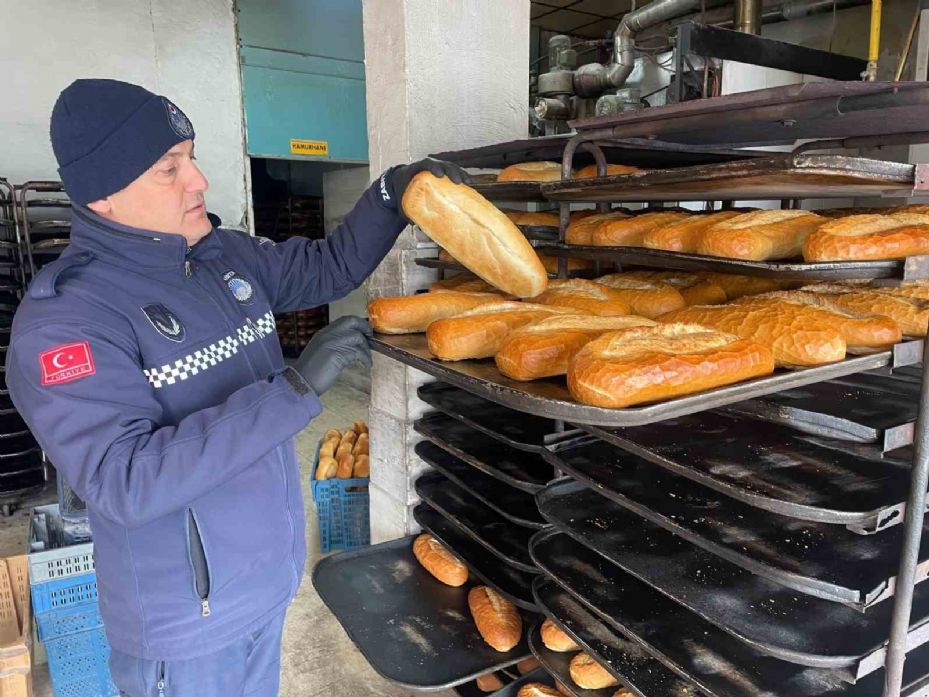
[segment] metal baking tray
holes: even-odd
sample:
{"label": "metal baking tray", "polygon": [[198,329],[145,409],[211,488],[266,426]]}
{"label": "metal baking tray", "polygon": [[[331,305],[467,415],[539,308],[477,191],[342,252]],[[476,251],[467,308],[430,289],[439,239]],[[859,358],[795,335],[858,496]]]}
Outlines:
{"label": "metal baking tray", "polygon": [[[861,536],[840,526],[791,520],[748,506],[673,474],[658,471],[640,459],[615,460],[598,458],[604,448],[581,446],[561,455],[568,472],[578,479],[555,482],[537,494],[538,506],[548,521],[563,532],[570,526],[588,528],[593,525],[611,530],[628,519],[627,510],[744,569],[802,593],[845,604],[862,611],[892,596],[902,542],[902,527],[896,527],[878,536]],[[929,574],[929,534],[924,534],[917,573],[917,582],[923,582]]]}
{"label": "metal baking tray", "polygon": [[502,595],[521,608],[538,612],[533,599],[531,589],[532,575],[521,572],[505,564],[501,564],[498,558],[484,547],[462,532],[427,503],[420,503],[414,509],[414,519],[429,533],[452,551],[469,569],[471,574],[496,590]]}
{"label": "metal baking tray", "polygon": [[570,676],[569,664],[575,653],[569,652],[555,652],[547,648],[542,641],[540,632],[541,620],[531,628],[528,638],[528,644],[533,654],[539,661],[545,670],[561,685],[563,690],[567,690],[571,697],[613,697],[617,688],[605,688],[597,690],[588,690],[576,686]]}
{"label": "metal baking tray", "polygon": [[588,424],[604,426],[634,426],[652,423],[714,408],[778,391],[868,370],[891,366],[893,359],[891,351],[852,358],[828,365],[791,371],[779,370],[775,374],[655,404],[618,409],[609,409],[581,404],[572,399],[563,380],[553,379],[522,382],[507,379],[497,369],[492,360],[444,362],[432,357],[424,334],[392,335],[377,334],[370,341],[372,349],[462,389],[507,407],[542,417],[567,421],[576,424]]}
{"label": "metal baking tray", "polygon": [[854,279],[875,279],[888,278],[912,280],[926,278],[929,273],[929,259],[925,256],[913,256],[906,260],[888,261],[858,261],[804,262],[800,260],[765,261],[751,261],[682,253],[629,246],[599,246],[544,243],[536,247],[538,253],[550,256],[586,259],[602,262],[614,262],[626,266],[638,266],[696,272],[706,271],[762,277],[776,277],[783,280],[828,281],[840,281]]}
{"label": "metal baking tray", "polygon": [[548,673],[542,668],[538,668],[529,673],[514,679],[507,675],[504,671],[497,672],[497,676],[505,683],[504,687],[492,693],[482,691],[472,682],[454,688],[460,697],[516,697],[520,689],[526,684],[535,682],[544,684],[550,687],[554,685],[554,681]]}
{"label": "metal baking tray", "polygon": [[[566,528],[570,535],[543,531],[535,536],[530,547],[534,561],[545,571],[545,564],[540,560],[551,558],[553,548],[563,555],[583,544],[604,558],[613,568],[604,574],[607,582],[619,572],[630,575],[760,652],[780,660],[816,668],[846,669],[859,678],[882,667],[892,603],[879,604],[865,614],[841,604],[799,593],[751,573],[707,552],[631,513],[625,513],[623,527],[604,530],[595,526]],[[929,585],[916,586],[908,645],[912,650],[929,640],[925,627],[929,613]],[[546,542],[562,535],[560,542]]]}
{"label": "metal baking tray", "polygon": [[[689,697],[699,695],[696,687],[675,674],[649,654],[638,644],[631,641],[566,595],[562,603],[554,604],[556,608],[542,607],[544,614],[579,645],[580,649],[590,654],[627,688],[639,697]],[[538,599],[539,589],[555,585],[544,576],[538,576],[533,584],[533,591]],[[568,656],[575,655],[573,650]]]}
{"label": "metal baking tray", "polygon": [[412,553],[413,536],[398,540],[328,556],[317,563],[312,574],[313,585],[323,601],[377,673],[409,689],[428,691],[441,690],[471,680],[484,673],[511,665],[530,656],[525,638],[512,651],[499,653],[484,642],[474,624],[467,602],[468,586],[454,588],[441,583],[419,565]]}
{"label": "metal baking tray", "polygon": [[[835,446],[842,443],[800,433],[790,428],[718,411],[706,414],[684,417],[649,426],[623,429],[584,428],[590,433],[625,451],[754,507],[801,520],[845,525],[856,532],[867,533],[884,529],[902,522],[910,479],[910,463],[890,457],[863,457],[864,453],[849,453]],[[548,459],[557,467],[557,457],[549,450]]]}
{"label": "metal baking tray", "polygon": [[539,573],[528,552],[528,542],[535,530],[514,525],[440,473],[427,473],[416,479],[415,490],[420,497],[462,532],[478,542],[504,562],[523,572]]}
{"label": "metal baking tray", "polygon": [[548,525],[539,512],[532,494],[510,487],[504,486],[496,479],[472,467],[467,463],[431,442],[423,441],[415,445],[415,453],[424,461],[463,489],[477,498],[505,519],[517,525],[538,530]]}
{"label": "metal baking tray", "polygon": [[918,384],[874,376],[860,376],[861,380],[839,380],[819,383],[762,397],[728,406],[724,410],[751,416],[775,423],[786,425],[810,434],[865,443],[875,443],[883,453],[912,444],[920,390]]}
{"label": "metal baking tray", "polygon": [[545,202],[546,198],[542,194],[542,187],[540,182],[495,182],[491,183],[475,183],[470,186],[490,201],[499,202]]}
{"label": "metal baking tray", "polygon": [[[468,269],[460,263],[441,260],[435,258],[421,257],[414,260],[415,264],[427,268],[433,268],[442,271],[458,273],[468,271]],[[598,274],[595,269],[582,269],[569,272],[568,276],[572,278],[595,278]],[[552,272],[547,274],[550,279],[555,279],[559,277],[557,273]]]}
{"label": "metal baking tray", "polygon": [[531,494],[541,489],[553,476],[551,464],[538,455],[512,447],[445,414],[437,412],[426,415],[414,422],[414,430],[425,438],[473,467],[507,485]]}

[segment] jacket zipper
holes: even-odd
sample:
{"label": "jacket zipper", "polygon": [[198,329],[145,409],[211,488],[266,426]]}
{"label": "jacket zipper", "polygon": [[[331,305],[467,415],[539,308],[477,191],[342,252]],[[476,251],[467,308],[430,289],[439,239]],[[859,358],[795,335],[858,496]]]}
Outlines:
{"label": "jacket zipper", "polygon": [[160,661],[158,664],[158,671],[157,669],[158,677],[157,685],[158,693],[158,697],[165,697],[165,675],[166,665],[164,661]]}
{"label": "jacket zipper", "polygon": [[209,597],[211,589],[211,582],[208,562],[198,522],[192,509],[188,509],[188,543],[189,557],[193,573],[194,591],[200,600],[201,610],[201,616],[205,618],[212,614],[209,602]]}

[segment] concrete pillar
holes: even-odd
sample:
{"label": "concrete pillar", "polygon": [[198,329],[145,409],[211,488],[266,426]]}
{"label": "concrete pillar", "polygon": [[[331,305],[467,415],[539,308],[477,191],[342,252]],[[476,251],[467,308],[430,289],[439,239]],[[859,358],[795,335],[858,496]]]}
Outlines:
{"label": "concrete pillar", "polygon": [[[363,0],[370,178],[374,179],[392,165],[409,162],[440,151],[467,148],[526,137],[528,120],[529,0]],[[410,424],[425,410],[414,390],[429,377],[378,355],[373,369],[370,419],[371,439],[371,520],[373,544],[416,531],[410,512],[416,500],[413,482],[426,466],[411,451],[417,439]],[[436,247],[408,228],[368,283],[370,296],[410,294],[429,285],[436,273],[415,265],[416,256],[436,256]]]}

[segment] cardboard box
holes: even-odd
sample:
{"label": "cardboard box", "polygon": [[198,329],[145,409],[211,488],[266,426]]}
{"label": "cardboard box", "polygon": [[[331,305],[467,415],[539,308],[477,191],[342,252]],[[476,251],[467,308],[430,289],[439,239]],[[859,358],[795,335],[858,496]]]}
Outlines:
{"label": "cardboard box", "polygon": [[30,592],[28,576],[28,558],[25,554],[0,559],[0,697],[32,697],[31,660],[31,621]]}

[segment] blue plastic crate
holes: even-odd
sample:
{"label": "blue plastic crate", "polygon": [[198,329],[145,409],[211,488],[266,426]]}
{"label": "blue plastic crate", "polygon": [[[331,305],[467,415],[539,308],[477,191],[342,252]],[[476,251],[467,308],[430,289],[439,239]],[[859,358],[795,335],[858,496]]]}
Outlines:
{"label": "blue plastic crate", "polygon": [[370,535],[368,478],[334,479],[318,481],[314,477],[318,465],[319,445],[317,447],[311,474],[310,486],[317,509],[321,552],[326,553],[336,550],[350,550],[370,545]]}
{"label": "blue plastic crate", "polygon": [[108,664],[110,648],[102,627],[71,634],[44,642],[52,685],[56,697],[114,697],[118,692],[110,677]]}

